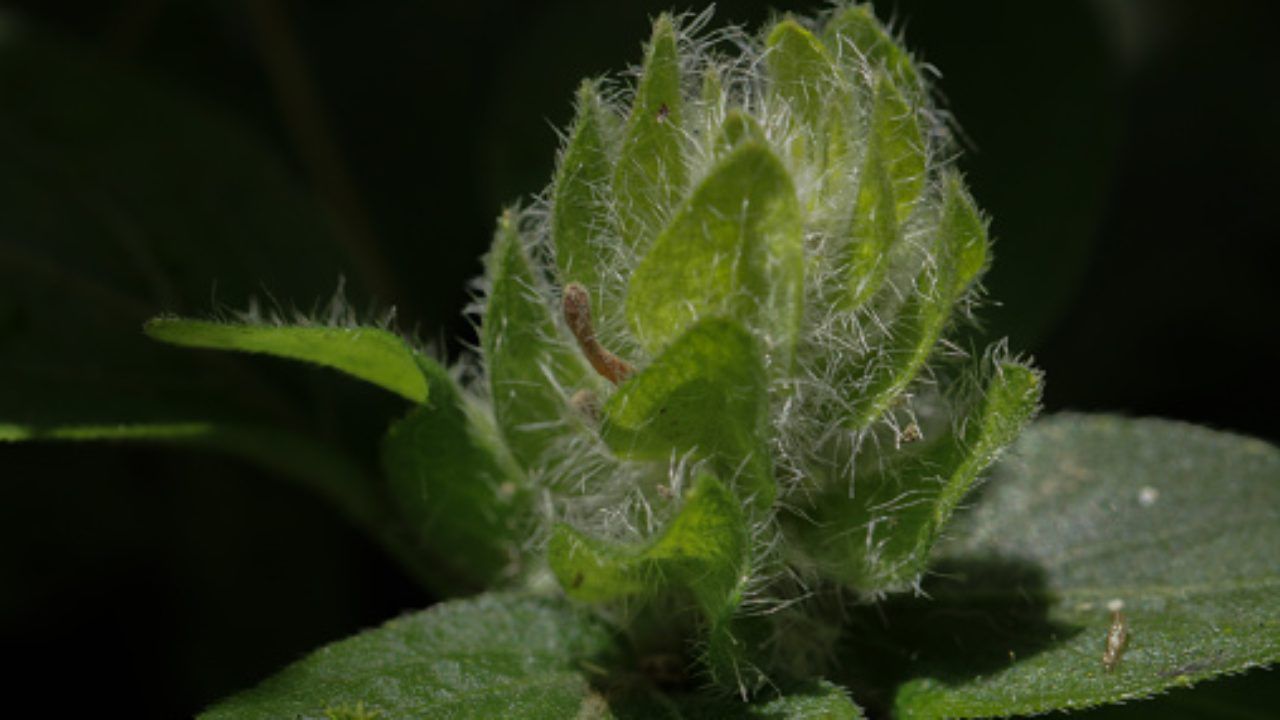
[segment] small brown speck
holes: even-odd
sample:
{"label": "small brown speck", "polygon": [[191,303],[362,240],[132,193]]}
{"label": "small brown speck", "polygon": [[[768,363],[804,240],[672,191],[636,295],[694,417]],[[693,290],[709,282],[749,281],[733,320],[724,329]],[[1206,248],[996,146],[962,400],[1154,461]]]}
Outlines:
{"label": "small brown speck", "polygon": [[656,117],[658,123],[665,123],[669,116],[670,112],[668,105],[666,103],[662,103],[659,108]]}

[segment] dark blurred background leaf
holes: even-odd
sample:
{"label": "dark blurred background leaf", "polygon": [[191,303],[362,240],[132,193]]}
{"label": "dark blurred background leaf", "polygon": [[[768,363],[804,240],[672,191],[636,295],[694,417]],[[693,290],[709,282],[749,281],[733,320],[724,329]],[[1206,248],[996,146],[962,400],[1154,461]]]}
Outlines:
{"label": "dark blurred background leaf", "polygon": [[[278,417],[363,450],[401,407],[327,373],[154,347],[141,339],[140,320],[163,309],[198,314],[269,291],[284,304],[310,308],[346,275],[355,304],[398,305],[402,325],[456,351],[475,334],[461,314],[500,206],[543,189],[578,80],[636,63],[649,20],[671,2],[419,2],[156,0],[9,0],[13,19],[0,23],[0,411],[29,413],[27,420],[144,410],[159,418],[202,409]],[[1277,14],[1267,2],[1181,0],[945,3],[902,0],[879,9],[898,18],[912,46],[945,73],[940,85],[971,146],[962,163],[998,239],[985,326],[1031,352],[1046,370],[1049,407],[1164,415],[1279,440],[1274,369],[1280,365],[1276,268],[1280,95],[1270,90],[1280,65],[1271,37]],[[245,465],[168,449],[0,447],[6,490],[0,560],[0,642],[26,659],[19,686],[63,675],[94,679],[64,709],[128,706],[139,715],[183,715],[254,681],[317,645],[431,601],[326,506]],[[714,19],[757,26],[775,10],[810,13],[819,2],[724,0]],[[89,369],[126,370],[122,387]],[[222,383],[192,394],[191,377]]]}

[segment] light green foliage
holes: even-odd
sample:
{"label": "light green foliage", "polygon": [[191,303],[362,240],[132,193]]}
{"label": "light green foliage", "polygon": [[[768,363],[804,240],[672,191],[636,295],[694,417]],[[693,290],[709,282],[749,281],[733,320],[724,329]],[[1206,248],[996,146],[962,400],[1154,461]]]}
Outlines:
{"label": "light green foliage", "polygon": [[396,335],[380,328],[358,327],[298,326],[216,322],[163,317],[151,320],[145,326],[145,332],[152,338],[179,346],[266,354],[313,363],[336,369],[396,393],[415,403],[427,400],[427,384],[415,360],[417,353]]}
{"label": "light green foliage", "polygon": [[[603,254],[609,252],[601,239],[607,237],[610,226],[609,207],[607,194],[613,166],[609,153],[613,138],[613,119],[602,103],[596,83],[586,81],[578,91],[577,113],[568,143],[560,159],[554,186],[554,213],[551,231],[560,279],[563,284],[576,281],[590,288],[600,288],[602,284],[600,269]],[[602,310],[598,302],[593,303],[592,312],[599,317]]]}
{"label": "light green foliage", "polygon": [[642,249],[655,237],[664,219],[684,190],[688,178],[682,136],[685,111],[683,100],[679,47],[673,19],[668,15],[661,15],[656,21],[627,125],[613,180],[614,194],[617,200],[621,234],[625,242],[633,248]]}
{"label": "light green foliage", "polygon": [[786,358],[798,330],[803,276],[803,229],[793,186],[784,167],[767,146],[749,142],[740,145],[716,165],[636,267],[630,283],[627,300],[627,317],[641,343],[652,353],[661,349],[700,317],[723,315],[752,324],[760,323]]}
{"label": "light green foliage", "polygon": [[461,392],[445,368],[423,357],[421,369],[430,382],[430,400],[391,426],[384,440],[382,458],[392,498],[414,537],[418,553],[428,556],[433,589],[440,594],[452,594],[510,581],[521,572],[519,549],[527,533],[529,490],[522,475],[506,455],[506,450],[483,410]]}
{"label": "light green foliage", "polygon": [[575,391],[589,387],[589,370],[575,349],[560,336],[554,319],[540,292],[541,279],[537,277],[522,246],[513,214],[508,212],[501,218],[489,264],[490,289],[481,332],[482,345],[486,359],[494,414],[511,453],[526,466],[536,465],[557,439],[575,430],[569,398]]}
{"label": "light green foliage", "polygon": [[970,412],[958,420],[959,429],[935,439],[919,441],[923,447],[905,450],[886,462],[886,467],[856,478],[854,489],[832,488],[802,512],[807,520],[796,524],[804,541],[816,553],[825,571],[855,589],[866,588],[900,590],[909,588],[925,569],[931,547],[961,500],[1002,449],[1016,438],[1038,407],[1042,380],[1034,370],[1010,361],[997,361],[989,371],[990,379],[975,398],[969,398]]}
{"label": "light green foliage", "polygon": [[755,338],[733,322],[713,318],[696,324],[641,373],[612,395],[604,408],[603,439],[622,457],[665,460],[673,453],[691,453],[710,461],[720,477],[734,478],[741,494],[762,509],[770,508],[776,493],[767,443],[768,415],[767,379]]}

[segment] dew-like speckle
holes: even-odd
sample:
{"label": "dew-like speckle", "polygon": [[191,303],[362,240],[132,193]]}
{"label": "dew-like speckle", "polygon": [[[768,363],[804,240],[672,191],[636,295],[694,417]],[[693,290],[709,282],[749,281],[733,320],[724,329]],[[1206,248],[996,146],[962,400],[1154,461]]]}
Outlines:
{"label": "dew-like speckle", "polygon": [[1150,507],[1159,499],[1159,492],[1156,488],[1149,486],[1145,486],[1140,489],[1138,496],[1139,503],[1143,507]]}

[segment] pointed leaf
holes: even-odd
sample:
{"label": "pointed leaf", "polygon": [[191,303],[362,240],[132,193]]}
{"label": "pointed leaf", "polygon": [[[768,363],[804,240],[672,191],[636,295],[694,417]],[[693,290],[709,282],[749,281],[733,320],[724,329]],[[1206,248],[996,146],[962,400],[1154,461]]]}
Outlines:
{"label": "pointed leaf", "polygon": [[640,342],[654,354],[702,317],[725,316],[766,329],[772,351],[781,356],[780,366],[788,367],[800,319],[804,269],[802,219],[789,174],[766,145],[746,141],[717,164],[652,247],[633,273],[627,299],[627,317]]}
{"label": "pointed leaf", "polygon": [[887,71],[895,84],[912,95],[919,95],[924,89],[921,78],[909,54],[886,30],[876,18],[870,5],[856,5],[834,14],[823,29],[823,40],[833,54],[847,63],[861,64],[864,60],[874,68],[882,68]]}
{"label": "pointed leaf", "polygon": [[536,467],[545,460],[545,453],[558,439],[577,431],[577,420],[568,402],[574,392],[595,381],[579,353],[560,332],[551,313],[541,279],[536,275],[523,247],[513,214],[508,212],[500,219],[498,232],[489,261],[489,294],[481,331],[481,338],[496,420],[511,452],[523,467]]}
{"label": "pointed leaf", "polygon": [[[1280,618],[1276,602],[1280,568],[1280,450],[1259,441],[1174,422],[1069,414],[1042,420],[1023,435],[971,511],[959,517],[935,555],[940,579],[924,588],[930,602],[880,608],[892,630],[889,637],[872,638],[883,621],[870,618],[859,639],[879,648],[867,666],[850,666],[850,672],[879,674],[881,683],[905,682],[897,692],[896,715],[901,718],[1002,717],[1130,700],[1227,673],[1280,661]],[[1126,619],[1128,640],[1109,671],[1101,660],[1116,607]],[[911,647],[910,659],[883,647]]]}
{"label": "pointed leaf", "polygon": [[926,567],[929,552],[957,506],[1004,448],[1015,440],[1038,407],[1043,382],[1039,372],[1010,361],[998,361],[990,372],[990,379],[973,402],[970,415],[960,420],[958,434],[940,436],[916,452],[901,451],[904,457],[880,471],[857,477],[852,495],[844,488],[835,488],[817,499],[801,527],[807,543],[817,552],[828,574],[864,593],[874,594],[905,589],[915,584]]}
{"label": "pointed leaf", "polygon": [[735,108],[726,113],[724,121],[716,131],[715,153],[717,158],[721,158],[727,155],[744,142],[764,143],[766,139],[764,131],[755,118],[739,109]]}
{"label": "pointed leaf", "polygon": [[[608,111],[602,104],[596,83],[586,80],[578,91],[577,115],[556,173],[551,231],[561,283],[578,282],[590,289],[601,289],[601,265],[609,259],[600,238],[608,234],[611,222],[608,193],[613,166],[608,154],[611,142]],[[601,318],[601,307],[593,306],[594,315]]]}
{"label": "pointed leaf", "polygon": [[696,451],[696,457],[711,460],[720,476],[735,479],[740,492],[758,507],[769,508],[776,492],[768,448],[768,394],[767,379],[755,339],[737,324],[715,318],[694,326],[651,364],[616,391],[605,404],[601,433],[606,443],[623,457],[666,461],[674,454]]}
{"label": "pointed leaf", "polygon": [[668,212],[683,192],[687,181],[687,173],[682,146],[684,114],[677,33],[671,16],[663,13],[656,21],[625,133],[613,181],[614,195],[619,205],[620,232],[631,248],[644,249],[657,234]]}
{"label": "pointed leaf", "polygon": [[705,658],[714,680],[720,684],[742,686],[750,664],[744,659],[745,644],[734,640],[733,620],[744,594],[743,580],[749,568],[748,528],[738,499],[713,476],[700,476],[684,498],[684,503],[658,537],[644,546],[626,546],[591,538],[564,524],[555,527],[547,554],[552,570],[570,597],[590,602],[651,597],[667,589],[687,590],[698,604],[708,625]]}
{"label": "pointed leaf", "polygon": [[421,358],[422,368],[430,384],[430,399],[392,426],[383,441],[382,460],[398,512],[409,524],[421,553],[433,559],[433,589],[440,594],[455,594],[509,580],[521,571],[519,550],[525,540],[529,498],[526,481],[506,455],[495,429],[476,401],[464,396],[447,370],[427,358]]}
{"label": "pointed leaf", "polygon": [[793,19],[788,18],[775,25],[768,35],[766,61],[771,81],[771,89],[781,97],[800,122],[815,134],[822,126],[827,97],[834,88],[842,84],[835,64],[817,38]]}
{"label": "pointed leaf", "polygon": [[339,370],[420,403],[427,399],[427,383],[415,360],[417,353],[398,336],[380,328],[365,327],[289,326],[217,322],[165,317],[147,321],[143,331],[154,339],[184,347],[251,352],[310,362]]}
{"label": "pointed leaf", "polygon": [[912,108],[890,80],[882,77],[876,84],[866,153],[857,192],[852,229],[853,243],[847,269],[851,294],[848,305],[854,308],[867,301],[880,288],[886,274],[890,251],[901,235],[901,226],[908,219],[922,190],[926,172],[923,137]]}
{"label": "pointed leaf", "polygon": [[944,197],[933,255],[916,280],[914,290],[901,309],[883,347],[850,370],[857,376],[852,413],[845,423],[851,428],[866,428],[878,419],[901,395],[924,367],[952,316],[956,305],[986,267],[988,244],[985,225],[958,177],[950,173],[943,179]]}
{"label": "pointed leaf", "polygon": [[453,718],[460,719],[517,718],[557,720],[594,710],[608,712],[608,702],[591,688],[596,674],[618,651],[612,630],[590,614],[551,599],[499,594],[445,603],[324,647],[253,689],[233,697],[201,715],[204,720],[315,717],[361,709],[369,716],[380,718]]}

